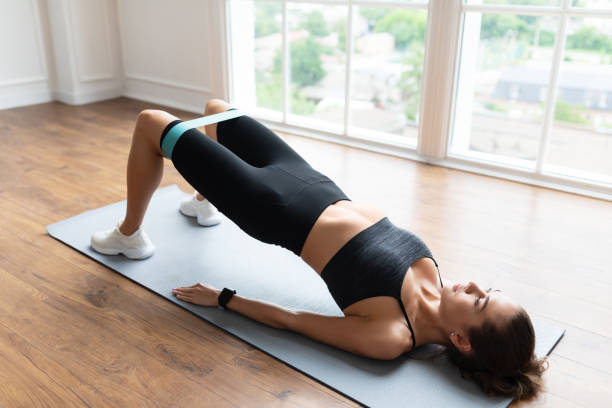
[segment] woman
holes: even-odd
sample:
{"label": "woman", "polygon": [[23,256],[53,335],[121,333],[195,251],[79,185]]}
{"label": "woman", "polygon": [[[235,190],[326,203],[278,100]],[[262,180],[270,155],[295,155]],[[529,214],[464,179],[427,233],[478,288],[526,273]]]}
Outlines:
{"label": "woman", "polygon": [[[264,242],[283,246],[299,256],[320,275],[343,312],[343,317],[324,316],[308,312],[286,310],[275,305],[242,297],[227,289],[222,291],[202,283],[174,289],[173,294],[180,300],[206,306],[221,305],[270,326],[295,331],[314,339],[360,355],[378,359],[393,359],[423,344],[445,344],[450,359],[486,391],[522,399],[533,397],[541,388],[543,365],[534,355],[535,337],[531,321],[523,308],[498,291],[484,290],[474,283],[443,286],[432,253],[418,237],[396,226],[378,210],[353,203],[333,181],[315,170],[275,134],[247,115],[207,126],[204,134],[196,129],[186,130],[171,147],[163,139],[180,120],[166,112],[146,110],[138,116],[128,161],[128,199],[125,220],[114,229],[92,235],[92,248],[106,254],[122,253],[130,258],[144,258],[153,254],[154,247],[140,226],[150,199],[161,181],[164,151],[184,178],[200,193],[181,205],[183,214],[197,216],[201,225],[214,225],[220,221],[215,206],[248,234]],[[232,109],[225,101],[212,100],[207,103],[205,116]]]}

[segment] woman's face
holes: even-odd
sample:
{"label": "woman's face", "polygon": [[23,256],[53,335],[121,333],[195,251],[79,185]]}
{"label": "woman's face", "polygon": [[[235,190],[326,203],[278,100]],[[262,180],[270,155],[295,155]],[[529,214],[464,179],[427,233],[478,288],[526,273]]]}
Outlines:
{"label": "woman's face", "polygon": [[468,330],[473,327],[482,325],[486,320],[501,323],[506,319],[511,317],[520,310],[520,306],[509,298],[498,291],[490,289],[484,290],[472,281],[466,284],[457,284],[450,286],[445,286],[442,291],[440,309],[440,315],[443,326],[450,332],[460,333],[465,336]]}

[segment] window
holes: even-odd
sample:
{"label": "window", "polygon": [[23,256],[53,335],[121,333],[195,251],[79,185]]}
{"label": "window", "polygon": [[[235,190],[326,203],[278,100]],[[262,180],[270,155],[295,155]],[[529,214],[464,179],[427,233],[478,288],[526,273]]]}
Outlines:
{"label": "window", "polygon": [[373,143],[365,148],[393,147],[388,151],[449,166],[467,165],[472,169],[495,170],[497,175],[518,176],[535,184],[556,183],[556,187],[600,193],[609,198],[612,193],[612,119],[612,0],[307,0],[228,0],[231,31],[231,98],[259,118],[287,129],[353,145],[353,140]]}
{"label": "window", "polygon": [[377,1],[335,1],[231,0],[230,4],[232,60],[233,96],[241,105],[252,109],[261,118],[347,136],[377,139],[414,148],[418,138],[428,5],[426,0],[404,0],[386,1],[379,7],[372,7]]}
{"label": "window", "polygon": [[[454,125],[452,131],[451,154],[521,168],[538,174],[559,176],[612,184],[612,140],[610,133],[612,109],[602,107],[600,93],[612,92],[612,23],[609,12],[606,18],[589,17],[606,13],[605,9],[611,9],[612,1],[595,1],[565,0],[468,0],[462,12],[463,21]],[[598,9],[585,15],[586,7]]]}
{"label": "window", "polygon": [[559,18],[555,17],[473,11],[464,13],[462,44],[459,66],[458,86],[451,152],[458,155],[486,158],[491,161],[511,164],[534,170],[538,153],[540,137],[544,124],[546,106],[539,96],[547,94],[553,61],[555,36]]}
{"label": "window", "polygon": [[419,119],[427,18],[427,9],[415,9],[380,7],[366,7],[358,6],[354,8],[352,41],[354,45],[353,49],[351,69],[350,130],[366,135],[370,132],[382,132],[399,136],[413,145],[417,144]]}
{"label": "window", "polygon": [[612,107],[601,104],[601,92],[612,92],[612,20],[603,18],[570,17],[567,21],[567,31],[563,57],[560,67],[558,88],[560,92],[556,98],[548,153],[544,165],[544,170],[552,173],[573,175],[579,177],[612,182]]}

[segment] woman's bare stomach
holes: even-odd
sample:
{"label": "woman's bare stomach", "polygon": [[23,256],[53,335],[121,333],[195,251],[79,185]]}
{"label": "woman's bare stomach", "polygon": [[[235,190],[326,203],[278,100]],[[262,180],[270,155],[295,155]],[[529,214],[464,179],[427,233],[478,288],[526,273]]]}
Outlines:
{"label": "woman's bare stomach", "polygon": [[384,218],[385,214],[381,211],[371,207],[360,205],[348,200],[341,200],[327,207],[319,216],[306,239],[301,252],[301,258],[319,274],[335,254],[351,239],[360,232]]}

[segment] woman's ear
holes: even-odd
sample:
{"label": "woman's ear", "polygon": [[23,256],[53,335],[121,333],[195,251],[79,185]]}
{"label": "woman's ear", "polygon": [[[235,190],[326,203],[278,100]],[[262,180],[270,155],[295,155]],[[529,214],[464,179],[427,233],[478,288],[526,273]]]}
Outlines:
{"label": "woman's ear", "polygon": [[455,347],[459,350],[463,352],[470,352],[472,348],[471,349],[471,344],[469,340],[465,334],[461,332],[452,332],[449,336],[450,340]]}

